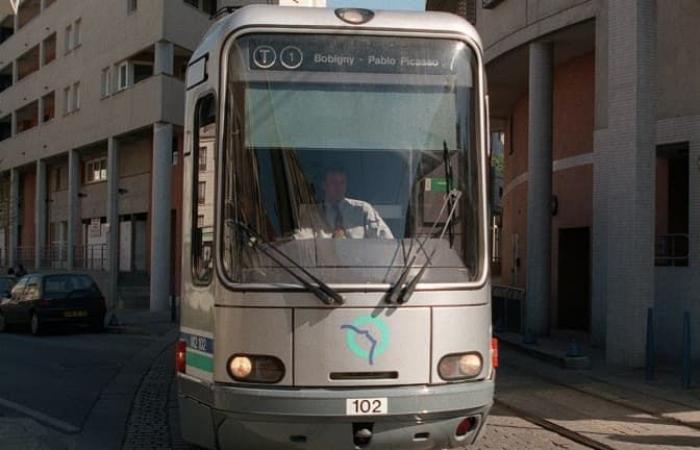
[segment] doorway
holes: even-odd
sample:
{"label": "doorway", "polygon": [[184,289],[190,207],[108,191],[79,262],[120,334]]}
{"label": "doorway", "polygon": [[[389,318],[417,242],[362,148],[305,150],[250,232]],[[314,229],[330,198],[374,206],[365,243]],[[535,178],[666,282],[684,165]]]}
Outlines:
{"label": "doorway", "polygon": [[558,274],[558,328],[569,330],[590,331],[590,227],[583,228],[559,229]]}

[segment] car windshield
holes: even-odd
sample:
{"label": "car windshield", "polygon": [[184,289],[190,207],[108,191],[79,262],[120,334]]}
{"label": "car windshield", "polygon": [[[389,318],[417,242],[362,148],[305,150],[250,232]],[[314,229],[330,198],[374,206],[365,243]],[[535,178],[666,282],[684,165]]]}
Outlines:
{"label": "car windshield", "polygon": [[[462,283],[475,280],[479,274],[479,186],[475,123],[475,58],[471,49],[461,41],[416,38],[253,34],[236,40],[230,54],[224,138],[221,245],[222,267],[231,281],[242,283],[289,283],[295,280],[264,252],[261,246],[274,246],[328,283],[392,283],[405,265],[421,266],[429,259],[429,269],[421,281]],[[447,201],[448,191],[460,191],[456,205]],[[440,233],[453,206],[455,215],[445,233]],[[256,238],[243,231],[247,226],[254,230]]]}
{"label": "car windshield", "polygon": [[49,298],[58,298],[67,296],[67,295],[79,292],[83,292],[87,295],[98,295],[99,291],[92,278],[86,275],[76,275],[63,274],[59,275],[52,275],[44,277],[44,297]]}

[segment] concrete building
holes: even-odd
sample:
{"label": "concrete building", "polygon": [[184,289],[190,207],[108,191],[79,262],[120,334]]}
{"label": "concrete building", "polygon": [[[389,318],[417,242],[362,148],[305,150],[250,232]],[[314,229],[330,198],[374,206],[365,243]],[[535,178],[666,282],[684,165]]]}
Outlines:
{"label": "concrete building", "polygon": [[[504,135],[505,149],[502,232],[500,243],[502,273],[496,283],[525,290],[522,331],[542,336],[558,330],[576,330],[606,351],[608,362],[629,367],[644,364],[647,310],[653,307],[658,355],[672,361],[680,356],[683,312],[691,313],[694,343],[700,336],[700,148],[700,48],[689,38],[700,21],[700,3],[695,0],[485,0],[477,5],[476,25],[484,41],[491,99],[492,128]],[[695,344],[695,357],[700,357],[700,345]]]}
{"label": "concrete building", "polygon": [[189,57],[212,22],[211,16],[220,6],[237,5],[236,1],[188,0],[23,0],[16,15],[8,6],[10,1],[4,0],[0,18],[0,267],[22,264],[29,269],[79,269],[93,272],[114,306],[166,309],[171,294],[177,295],[179,280],[179,260],[182,142],[184,114],[184,78]]}

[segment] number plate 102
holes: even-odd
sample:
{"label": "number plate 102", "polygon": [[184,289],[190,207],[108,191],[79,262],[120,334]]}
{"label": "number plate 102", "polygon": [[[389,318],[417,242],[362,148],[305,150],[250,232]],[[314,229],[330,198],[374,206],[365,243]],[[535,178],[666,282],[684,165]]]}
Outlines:
{"label": "number plate 102", "polygon": [[383,415],[388,413],[388,402],[387,398],[367,398],[363,399],[346,399],[346,415],[350,416],[367,415]]}

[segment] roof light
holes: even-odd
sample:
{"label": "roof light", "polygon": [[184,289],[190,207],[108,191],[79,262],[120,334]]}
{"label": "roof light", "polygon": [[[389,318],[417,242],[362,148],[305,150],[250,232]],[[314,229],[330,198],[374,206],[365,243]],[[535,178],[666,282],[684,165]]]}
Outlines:
{"label": "roof light", "polygon": [[335,11],[337,17],[345,22],[350,24],[357,25],[363,24],[368,22],[374,18],[374,12],[370,10],[366,9],[358,8],[342,8]]}

